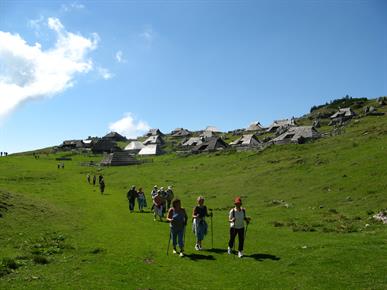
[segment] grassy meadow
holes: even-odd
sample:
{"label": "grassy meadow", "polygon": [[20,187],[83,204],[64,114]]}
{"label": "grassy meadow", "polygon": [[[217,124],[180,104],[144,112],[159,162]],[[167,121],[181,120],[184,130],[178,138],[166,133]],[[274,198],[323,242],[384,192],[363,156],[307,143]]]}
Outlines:
{"label": "grassy meadow", "polygon": [[[340,135],[320,139],[314,142],[301,145],[272,146],[264,151],[229,152],[195,155],[184,157],[172,154],[154,157],[151,162],[133,166],[103,168],[83,166],[86,161],[101,161],[101,156],[73,155],[71,161],[64,161],[65,169],[58,169],[56,159],[64,153],[42,155],[36,160],[31,154],[0,157],[0,289],[250,289],[271,288],[294,289],[387,289],[387,226],[373,221],[371,216],[387,206],[387,116],[361,118],[351,122]],[[213,225],[213,249],[211,245],[211,230],[204,241],[204,251],[194,251],[194,237],[189,225],[186,232],[186,257],[180,258],[172,254],[166,255],[169,231],[168,223],[154,222],[152,213],[129,213],[126,192],[132,184],[143,187],[147,198],[149,212],[150,194],[153,185],[164,186],[173,185],[175,194],[190,214],[198,195],[205,195],[206,205],[214,210]],[[252,222],[248,227],[244,258],[227,255],[228,229],[227,215],[236,195],[242,196],[247,215],[251,216]],[[85,177],[89,173],[103,173],[106,184],[105,194],[101,195],[97,186],[89,185]]]}

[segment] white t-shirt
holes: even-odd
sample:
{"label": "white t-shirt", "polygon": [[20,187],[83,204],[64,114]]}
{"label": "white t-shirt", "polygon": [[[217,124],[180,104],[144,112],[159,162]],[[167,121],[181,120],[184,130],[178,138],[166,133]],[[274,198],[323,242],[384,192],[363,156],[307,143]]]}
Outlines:
{"label": "white t-shirt", "polygon": [[236,208],[230,209],[229,216],[230,221],[234,216],[235,218],[235,222],[230,222],[230,227],[233,228],[239,229],[244,228],[244,225],[245,211],[242,207],[240,211],[239,211]]}

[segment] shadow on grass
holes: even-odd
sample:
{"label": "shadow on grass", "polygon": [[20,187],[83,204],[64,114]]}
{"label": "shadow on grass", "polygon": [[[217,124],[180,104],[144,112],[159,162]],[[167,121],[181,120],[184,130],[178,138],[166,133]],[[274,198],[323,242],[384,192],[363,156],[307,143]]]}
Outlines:
{"label": "shadow on grass", "polygon": [[204,260],[215,260],[215,258],[211,255],[194,254],[185,254],[184,258],[185,257],[188,258],[193,261]]}
{"label": "shadow on grass", "polygon": [[206,249],[203,251],[214,253],[220,254],[228,252],[227,251],[227,249],[211,248],[213,249]]}
{"label": "shadow on grass", "polygon": [[252,258],[258,261],[271,260],[277,261],[281,258],[274,255],[268,254],[253,254],[251,255],[246,255],[243,257],[248,258]]}

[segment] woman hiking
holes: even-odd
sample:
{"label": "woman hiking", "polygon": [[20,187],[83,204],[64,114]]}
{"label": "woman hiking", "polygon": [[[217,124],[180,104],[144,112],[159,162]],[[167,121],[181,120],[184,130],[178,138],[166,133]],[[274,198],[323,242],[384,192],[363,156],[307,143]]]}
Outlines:
{"label": "woman hiking", "polygon": [[200,196],[197,199],[197,205],[193,210],[193,215],[192,213],[193,221],[193,231],[196,237],[196,241],[195,250],[200,251],[198,250],[202,250],[202,242],[204,238],[204,237],[207,233],[208,226],[205,220],[205,218],[213,215],[208,213],[207,207],[204,204],[204,197]]}
{"label": "woman hiking", "polygon": [[159,190],[155,196],[154,195],[153,202],[154,220],[155,221],[157,220],[157,216],[161,222],[162,221],[163,215],[163,201],[161,196]]}
{"label": "woman hiking", "polygon": [[139,188],[138,193],[137,191],[137,196],[139,211],[142,212],[143,212],[143,208],[147,206],[146,202],[146,198],[144,193],[142,189],[143,188]]}
{"label": "woman hiking", "polygon": [[176,199],[172,201],[172,206],[169,210],[167,216],[167,221],[170,222],[170,234],[172,238],[173,244],[173,253],[176,254],[177,252],[176,247],[177,243],[179,244],[180,252],[179,256],[182,257],[184,256],[184,235],[185,229],[187,222],[187,215],[185,209],[181,207],[181,203],[180,199]]}
{"label": "woman hiking", "polygon": [[239,239],[238,248],[238,257],[241,258],[243,257],[244,235],[245,234],[244,221],[248,224],[252,218],[246,216],[246,212],[245,208],[242,208],[242,201],[240,197],[236,197],[234,201],[235,207],[229,211],[230,233],[230,237],[228,245],[228,254],[231,254],[234,244],[236,235],[238,235],[238,241]]}

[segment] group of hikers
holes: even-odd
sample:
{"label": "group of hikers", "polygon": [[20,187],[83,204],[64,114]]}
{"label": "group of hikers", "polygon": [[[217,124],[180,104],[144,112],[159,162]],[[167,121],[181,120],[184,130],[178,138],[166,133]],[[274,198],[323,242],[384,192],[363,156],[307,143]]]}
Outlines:
{"label": "group of hikers", "polygon": [[[104,194],[105,187],[105,183],[104,178],[102,174],[99,174],[98,177],[98,182],[101,194]],[[94,187],[96,184],[97,178],[96,174],[94,174],[92,180],[90,173],[88,173],[86,178],[88,183],[93,185]]]}
{"label": "group of hikers", "polygon": [[[250,222],[251,218],[246,216],[246,212],[245,208],[242,208],[242,201],[240,197],[236,197],[234,201],[235,207],[230,210],[228,220],[230,224],[229,241],[227,250],[228,254],[232,254],[237,234],[238,236],[238,257],[242,259],[243,255],[244,241],[247,230],[247,226]],[[184,242],[185,230],[188,220],[187,214],[185,210],[181,205],[180,199],[173,199],[172,206],[168,211],[167,220],[170,224],[170,239],[172,238],[173,253],[177,254],[176,246],[179,245],[180,251],[179,256],[184,257]],[[205,219],[207,217],[213,217],[212,211],[209,213],[207,208],[204,204],[204,197],[200,196],[197,199],[197,204],[193,210],[192,217],[192,229],[196,239],[195,250],[199,251],[203,249],[202,243],[208,230],[208,225]],[[167,253],[168,255],[170,240],[169,239]],[[247,225],[245,229],[245,221]]]}
{"label": "group of hikers", "polygon": [[0,152],[0,157],[4,156],[8,156],[8,152]]}
{"label": "group of hikers", "polygon": [[[170,208],[174,195],[172,188],[172,186],[168,186],[166,191],[162,186],[159,190],[157,185],[155,185],[150,193],[152,201],[152,205],[151,210],[154,214],[154,221],[158,220],[162,221],[167,209]],[[138,202],[139,212],[143,212],[144,207],[147,207],[147,203],[145,195],[141,187],[137,191],[135,186],[133,185],[127,193],[127,197],[129,204],[129,208],[130,212],[134,212],[136,198]]]}
{"label": "group of hikers", "polygon": [[[184,244],[186,227],[188,222],[188,216],[185,209],[182,207],[181,200],[174,197],[172,186],[168,186],[166,190],[162,187],[155,185],[150,193],[152,201],[151,211],[153,211],[154,221],[158,220],[162,221],[166,213],[166,220],[170,225],[170,232],[167,253],[168,255],[170,242],[172,239],[173,251],[174,254],[179,254],[180,258],[184,256]],[[234,202],[235,207],[229,211],[228,220],[230,226],[228,247],[227,250],[228,254],[232,254],[234,248],[236,236],[238,236],[238,257],[243,257],[244,242],[247,230],[247,227],[250,222],[251,218],[247,216],[245,208],[242,208],[242,201],[240,197],[236,197]],[[206,221],[206,217],[211,217],[211,226],[213,214],[204,204],[204,197],[200,195],[197,199],[197,204],[194,208],[192,214],[192,230],[196,238],[195,250],[199,251],[203,249],[202,243],[208,231],[208,225]],[[135,209],[135,204],[137,199],[139,212],[143,212],[147,205],[146,195],[141,187],[137,190],[133,184],[127,193],[127,197],[129,204],[129,210],[132,214]],[[104,177],[99,173],[98,180],[101,193],[104,194],[105,184]],[[87,182],[95,186],[97,181],[97,176],[94,174],[92,179],[90,174],[87,174]],[[177,246],[179,246],[180,251],[177,250]]]}
{"label": "group of hikers", "polygon": [[[173,253],[183,257],[184,255],[184,243],[186,227],[188,222],[188,216],[186,210],[182,207],[180,199],[174,198],[174,194],[171,185],[165,190],[161,186],[159,190],[155,184],[151,192],[152,204],[152,208],[154,215],[154,222],[158,218],[161,222],[166,212],[166,219],[170,226],[170,232],[167,253],[168,255],[170,242],[172,238]],[[250,222],[250,217],[246,216],[246,210],[242,206],[242,201],[240,197],[236,197],[234,201],[235,207],[229,211],[228,220],[230,224],[229,239],[227,253],[232,254],[234,248],[236,236],[238,236],[238,257],[243,257],[244,240],[247,230],[247,226]],[[194,208],[192,214],[192,230],[196,238],[195,250],[199,251],[203,249],[202,243],[208,231],[208,225],[206,221],[206,217],[211,217],[211,226],[213,214],[204,204],[204,197],[200,195],[197,199],[197,204]],[[137,190],[134,184],[127,193],[127,197],[129,204],[129,208],[130,212],[134,212],[135,204],[137,198],[139,211],[143,213],[143,208],[147,206],[146,198],[142,187]],[[176,250],[178,244],[180,251]]]}

